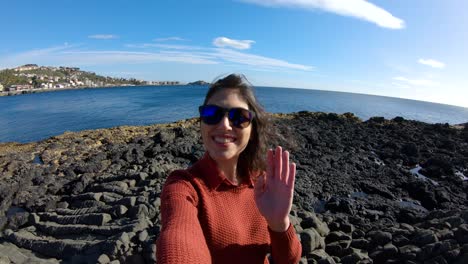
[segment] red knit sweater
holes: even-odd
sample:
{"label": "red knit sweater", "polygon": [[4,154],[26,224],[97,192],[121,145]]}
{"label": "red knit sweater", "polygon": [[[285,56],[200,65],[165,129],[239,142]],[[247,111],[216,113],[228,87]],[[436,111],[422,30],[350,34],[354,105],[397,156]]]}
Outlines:
{"label": "red knit sweater", "polygon": [[269,229],[266,221],[257,209],[254,199],[253,182],[242,183],[238,186],[233,185],[218,169],[215,162],[206,153],[203,158],[188,169],[175,171],[169,175],[161,195],[161,207],[162,229],[157,242],[157,263],[227,263],[233,263],[254,264],[269,263],[266,254],[270,252],[275,264],[289,264],[298,262],[301,255],[301,245],[292,225],[284,232],[275,232]]}

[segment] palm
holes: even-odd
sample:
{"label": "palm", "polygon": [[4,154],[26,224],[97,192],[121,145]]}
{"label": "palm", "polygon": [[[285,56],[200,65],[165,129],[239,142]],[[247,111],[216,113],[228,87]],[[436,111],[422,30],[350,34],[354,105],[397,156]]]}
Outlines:
{"label": "palm", "polygon": [[289,153],[286,151],[282,151],[281,147],[277,147],[274,155],[272,150],[268,150],[267,167],[267,171],[265,175],[260,176],[255,185],[255,202],[260,212],[265,218],[270,226],[281,226],[284,224],[289,225],[289,220],[288,215],[291,209],[293,197],[295,174],[295,163],[289,163]]}

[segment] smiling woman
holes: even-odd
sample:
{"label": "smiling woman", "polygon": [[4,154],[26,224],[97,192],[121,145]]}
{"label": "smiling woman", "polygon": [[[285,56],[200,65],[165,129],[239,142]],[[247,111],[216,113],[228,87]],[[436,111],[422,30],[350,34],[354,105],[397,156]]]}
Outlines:
{"label": "smiling woman", "polygon": [[289,219],[289,214],[292,204],[296,166],[289,161],[289,153],[278,146],[275,150],[265,151],[268,124],[266,114],[256,99],[249,84],[243,76],[230,75],[213,83],[208,91],[204,103],[200,108],[201,133],[206,152],[203,158],[187,169],[175,171],[168,177],[161,195],[162,230],[157,241],[157,263],[269,263],[267,254],[271,253],[274,263],[297,263],[301,255],[301,246]]}

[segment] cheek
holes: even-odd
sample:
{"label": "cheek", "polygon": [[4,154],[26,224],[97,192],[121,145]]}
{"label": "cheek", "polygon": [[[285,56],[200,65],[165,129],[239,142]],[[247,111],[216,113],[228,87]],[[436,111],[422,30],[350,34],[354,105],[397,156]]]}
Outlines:
{"label": "cheek", "polygon": [[252,135],[252,132],[250,128],[249,127],[248,131],[245,131],[243,135],[244,140],[242,141],[249,142]]}
{"label": "cheek", "polygon": [[201,124],[200,129],[202,140],[204,143],[208,135],[208,128],[205,126],[207,125]]}

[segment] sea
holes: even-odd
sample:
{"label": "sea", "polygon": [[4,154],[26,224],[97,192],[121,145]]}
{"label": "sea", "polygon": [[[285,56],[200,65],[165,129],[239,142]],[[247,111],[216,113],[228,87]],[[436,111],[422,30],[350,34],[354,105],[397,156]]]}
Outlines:
{"label": "sea", "polygon": [[[22,143],[38,141],[69,131],[77,131],[102,128],[107,128],[126,125],[135,126],[174,122],[178,120],[196,117],[198,107],[202,103],[209,86],[188,86],[137,86],[67,90],[0,97],[0,142],[18,142]],[[406,99],[340,92],[304,89],[261,87],[256,87],[255,92],[259,101],[269,113],[287,113],[304,111],[335,113],[339,114],[349,112],[353,113],[364,121],[375,115],[389,119],[399,116],[411,120],[415,120],[431,123],[440,123],[459,124],[468,122],[468,108]]]}

